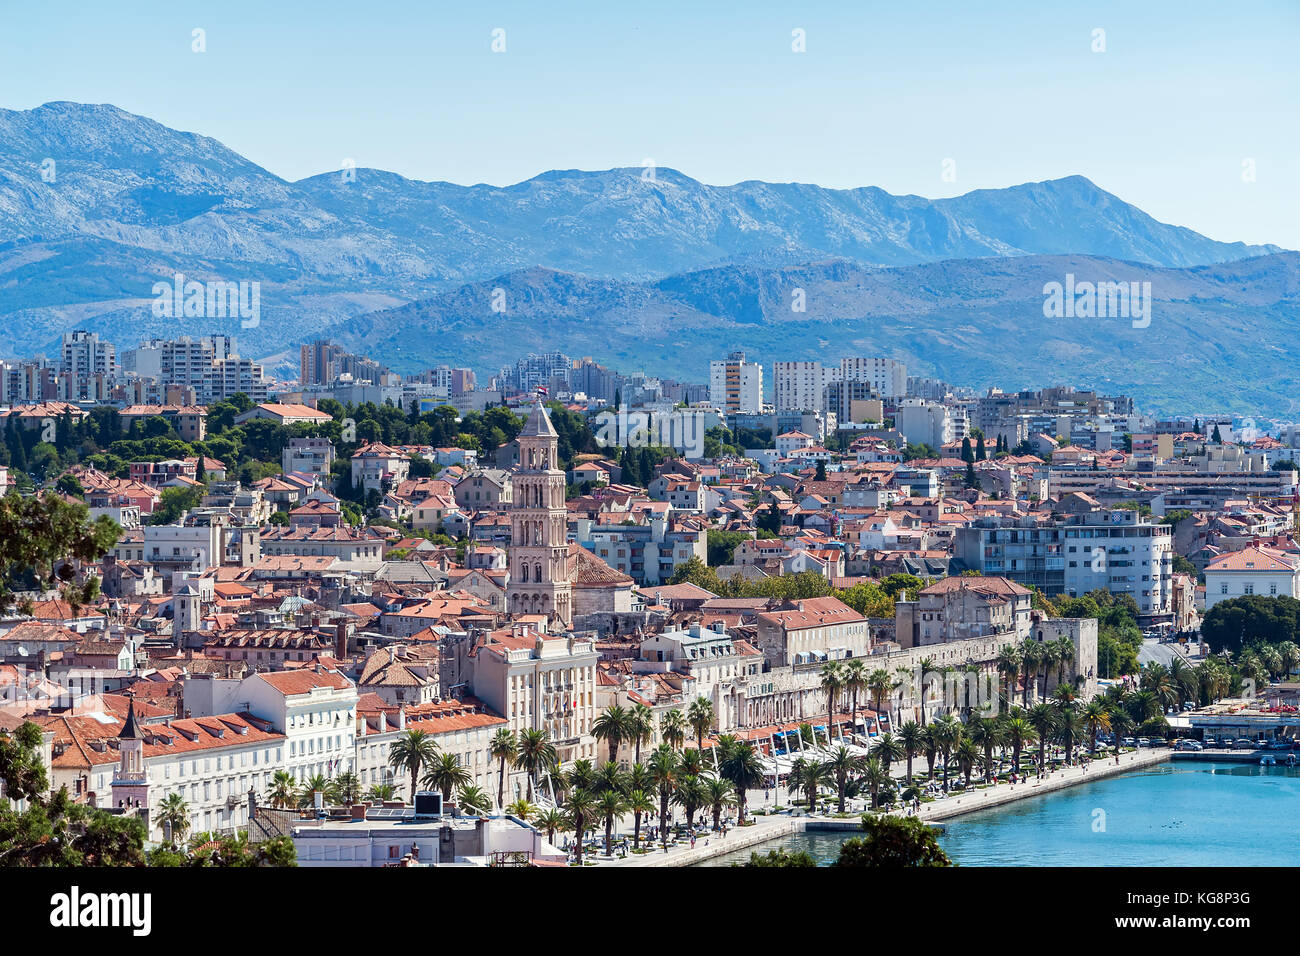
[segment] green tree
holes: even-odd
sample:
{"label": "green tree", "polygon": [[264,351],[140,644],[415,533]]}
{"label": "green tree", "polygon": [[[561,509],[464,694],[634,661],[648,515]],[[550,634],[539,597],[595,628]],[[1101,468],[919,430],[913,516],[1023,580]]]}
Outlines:
{"label": "green tree", "polygon": [[864,815],[863,822],[864,837],[847,840],[843,845],[835,867],[948,867],[953,865],[937,840],[934,829],[915,817]]}
{"label": "green tree", "polygon": [[394,741],[389,752],[389,765],[410,774],[411,788],[410,793],[412,801],[417,790],[417,783],[421,770],[432,764],[438,755],[438,749],[432,736],[423,730],[414,729],[402,732]]}

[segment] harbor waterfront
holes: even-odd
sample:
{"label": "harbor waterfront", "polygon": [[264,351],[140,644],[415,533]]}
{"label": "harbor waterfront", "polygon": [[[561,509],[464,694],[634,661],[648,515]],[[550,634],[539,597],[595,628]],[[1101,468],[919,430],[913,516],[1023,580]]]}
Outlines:
{"label": "harbor waterfront", "polygon": [[[1282,801],[1300,796],[1300,769],[1228,760],[1165,760],[1121,768],[1122,772],[1028,793],[1013,802],[947,814],[939,842],[955,863],[968,866],[1199,866],[1215,863],[1249,866],[1291,865],[1300,853],[1300,836],[1278,810]],[[747,861],[752,850],[761,853],[778,848],[808,852],[824,866],[833,863],[848,832],[829,832],[820,826],[821,821],[808,821],[810,826],[738,851],[733,847],[699,865],[724,866]]]}

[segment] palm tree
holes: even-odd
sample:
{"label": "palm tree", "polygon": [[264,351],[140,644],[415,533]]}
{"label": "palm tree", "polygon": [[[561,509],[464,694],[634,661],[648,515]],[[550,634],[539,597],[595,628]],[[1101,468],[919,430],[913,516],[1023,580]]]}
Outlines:
{"label": "palm tree", "polygon": [[949,759],[952,751],[962,736],[961,726],[952,715],[945,715],[936,719],[931,726],[931,730],[940,753],[943,758],[943,789],[947,792],[949,783]]}
{"label": "palm tree", "polygon": [[687,775],[681,779],[673,796],[673,801],[684,809],[688,827],[693,829],[695,812],[706,803],[707,795],[703,782],[699,776]]}
{"label": "palm tree", "polygon": [[583,842],[584,834],[589,824],[596,816],[596,798],[591,792],[580,788],[575,788],[567,795],[566,808],[571,826],[576,836],[576,859],[578,864],[582,864]]}
{"label": "palm tree", "polygon": [[1015,686],[1023,665],[1023,659],[1016,645],[1009,644],[999,651],[997,659],[997,666],[999,673],[1003,676],[1008,692],[1006,696],[1010,699],[1014,699]]}
{"label": "palm tree", "polygon": [[1002,728],[1002,722],[997,719],[985,717],[974,717],[968,722],[966,730],[969,737],[978,746],[983,747],[984,756],[982,762],[986,783],[992,783],[994,772],[993,749],[1001,744]]}
{"label": "palm tree", "polygon": [[1111,727],[1110,715],[1102,702],[1095,698],[1086,704],[1081,715],[1084,721],[1089,737],[1089,754],[1095,754],[1098,732],[1103,731],[1108,731]]}
{"label": "palm tree", "polygon": [[1048,741],[1058,726],[1058,710],[1050,704],[1044,703],[1038,703],[1028,713],[1027,719],[1033,727],[1038,739],[1039,747],[1039,756],[1038,760],[1040,771],[1046,772],[1047,768],[1045,751]]}
{"label": "palm tree", "polygon": [[457,804],[460,810],[476,814],[481,816],[485,816],[491,811],[492,803],[490,795],[479,787],[474,785],[461,785],[457,794]]}
{"label": "palm tree", "polygon": [[399,770],[404,770],[410,773],[412,801],[417,788],[417,782],[421,769],[432,763],[439,753],[434,738],[426,732],[417,729],[402,732],[393,743],[389,752],[389,764]]}
{"label": "palm tree", "polygon": [[1031,723],[1022,716],[1016,715],[1007,718],[1005,725],[1006,738],[1013,750],[1013,768],[1019,774],[1021,752],[1026,745],[1034,742],[1036,738],[1036,733]]}
{"label": "palm tree", "polygon": [[536,812],[537,806],[524,799],[517,799],[505,808],[506,813],[520,820],[527,821]]}
{"label": "palm tree", "polygon": [[312,807],[314,800],[314,794],[319,791],[325,798],[330,788],[330,784],[327,778],[321,774],[314,774],[306,779],[297,794],[297,801],[300,808]]}
{"label": "palm tree", "polygon": [[687,723],[685,715],[678,708],[663,713],[660,718],[660,736],[664,742],[675,748],[681,747],[686,739]]}
{"label": "palm tree", "polygon": [[631,716],[628,710],[619,705],[613,705],[598,717],[592,725],[591,732],[596,739],[606,741],[609,748],[609,760],[617,765],[619,748],[622,741],[631,739]]}
{"label": "palm tree", "polygon": [[190,826],[190,819],[189,808],[180,793],[169,793],[159,806],[158,822],[168,834],[171,847],[175,849],[183,839]]}
{"label": "palm tree", "polygon": [[705,768],[702,750],[690,748],[682,751],[680,768],[683,775],[688,776],[696,776],[703,772]]}
{"label": "palm tree", "polygon": [[624,792],[626,788],[626,775],[617,764],[612,761],[607,761],[596,771],[594,789],[598,794],[611,790],[619,792]]}
{"label": "palm tree", "polygon": [[899,739],[903,747],[907,762],[907,779],[910,783],[913,778],[913,759],[921,751],[924,742],[922,727],[912,719],[902,725],[899,732]]}
{"label": "palm tree", "polygon": [[1040,652],[1039,663],[1043,674],[1041,689],[1042,700],[1046,701],[1047,693],[1047,686],[1050,673],[1058,667],[1060,658],[1059,649],[1055,641],[1040,643]]}
{"label": "palm tree", "polygon": [[655,808],[654,803],[650,795],[646,790],[638,788],[631,791],[627,796],[627,811],[634,814],[634,849],[639,847],[639,839],[642,817],[646,814],[653,813]]}
{"label": "palm tree", "polygon": [[721,815],[724,809],[734,801],[732,784],[727,780],[719,777],[707,777],[705,781],[707,804],[711,810],[713,818],[713,829],[716,831],[721,829]]}
{"label": "palm tree", "polygon": [[631,767],[626,776],[626,788],[628,793],[635,790],[651,791],[654,787],[654,781],[651,772],[644,764],[636,763]]}
{"label": "palm tree", "polygon": [[390,783],[374,784],[366,791],[366,799],[372,801],[377,801],[381,802],[393,800],[395,795],[395,787]]}
{"label": "palm tree", "polygon": [[731,781],[737,792],[738,816],[738,824],[745,825],[746,791],[762,784],[765,778],[762,762],[757,752],[749,741],[740,741],[726,750],[720,765],[721,775]]}
{"label": "palm tree", "polygon": [[472,783],[472,775],[460,762],[456,754],[440,753],[424,775],[421,782],[426,788],[441,790],[444,805],[450,803],[453,790]]}
{"label": "palm tree", "polygon": [[933,657],[925,656],[917,664],[917,669],[920,674],[920,684],[919,688],[920,695],[921,727],[927,726],[928,720],[926,705],[933,683],[933,674],[935,670],[936,663]]}
{"label": "palm tree", "polygon": [[803,791],[806,797],[809,812],[816,814],[820,786],[828,777],[828,771],[825,764],[816,760],[811,760],[800,757],[792,765],[788,781],[788,786],[792,792]]}
{"label": "palm tree", "polygon": [[970,789],[972,772],[975,767],[983,762],[983,757],[979,746],[970,736],[962,736],[955,749],[954,754],[959,766],[964,773],[966,790]]}
{"label": "palm tree", "polygon": [[576,759],[568,772],[568,788],[573,789],[582,789],[594,792],[598,789],[599,773],[588,758]]}
{"label": "palm tree", "polygon": [[695,735],[698,749],[702,750],[704,736],[712,729],[715,717],[713,704],[707,697],[699,696],[691,703],[685,718]]}
{"label": "palm tree", "polygon": [[1071,763],[1073,759],[1073,749],[1076,742],[1085,732],[1085,725],[1076,708],[1071,705],[1064,705],[1059,708],[1058,725],[1058,731],[1066,747],[1066,763]]}
{"label": "palm tree", "polygon": [[871,797],[871,806],[873,810],[878,807],[880,790],[884,787],[892,785],[892,778],[879,759],[873,755],[866,758],[862,766],[862,779],[869,789]]}
{"label": "palm tree", "polygon": [[825,692],[827,700],[827,723],[828,747],[833,737],[833,721],[835,706],[845,685],[844,680],[843,665],[838,661],[831,661],[823,666],[820,681],[821,689]]}
{"label": "palm tree", "polygon": [[850,697],[851,723],[850,733],[852,739],[856,740],[857,732],[857,719],[859,694],[868,690],[868,682],[869,676],[865,661],[858,657],[849,661],[844,667],[844,688]]}
{"label": "palm tree", "polygon": [[1055,641],[1055,658],[1058,670],[1057,674],[1058,686],[1064,683],[1066,670],[1074,664],[1076,659],[1076,652],[1074,644],[1068,637],[1062,636]]}
{"label": "palm tree", "polygon": [[273,807],[281,809],[288,808],[295,805],[297,800],[297,784],[292,774],[284,770],[279,770],[274,773],[268,793],[268,798]]}
{"label": "palm tree", "polygon": [[545,809],[536,819],[535,823],[538,828],[546,832],[548,843],[554,844],[556,832],[561,831],[566,825],[565,814],[557,808]]}
{"label": "palm tree", "polygon": [[517,754],[515,758],[516,766],[526,771],[527,775],[526,798],[532,802],[534,784],[537,774],[544,770],[549,770],[557,764],[556,752],[547,731],[536,729],[526,729],[519,734]]}
{"label": "palm tree", "polygon": [[1020,654],[1023,672],[1025,676],[1022,706],[1028,709],[1031,684],[1036,684],[1039,666],[1043,659],[1043,645],[1031,638],[1025,638],[1020,647]]}
{"label": "palm tree", "polygon": [[634,746],[634,763],[640,763],[641,747],[652,740],[654,731],[654,715],[650,707],[642,703],[637,703],[630,709],[629,725],[630,739]]}
{"label": "palm tree", "polygon": [[1178,705],[1180,709],[1186,706],[1188,700],[1199,704],[1199,684],[1194,670],[1181,656],[1175,655],[1169,666],[1169,672],[1178,693]]}
{"label": "palm tree", "polygon": [[881,760],[887,773],[892,773],[892,763],[905,757],[905,747],[899,738],[890,733],[886,733],[879,737],[871,753]]}
{"label": "palm tree", "polygon": [[648,767],[654,779],[660,801],[660,810],[659,821],[664,847],[667,848],[667,821],[669,801],[678,781],[680,757],[670,744],[665,743],[656,748],[649,758]]}
{"label": "palm tree", "polygon": [[490,741],[489,752],[492,758],[499,761],[499,778],[498,783],[497,806],[504,806],[504,785],[507,763],[513,763],[517,753],[517,743],[514,733],[506,728],[500,728]]}
{"label": "palm tree", "polygon": [[940,741],[934,730],[933,725],[922,726],[921,735],[921,750],[927,761],[927,773],[930,780],[934,779],[935,765],[940,752]]}
{"label": "palm tree", "polygon": [[1292,675],[1300,666],[1300,647],[1294,641],[1285,641],[1277,645],[1277,650],[1281,658],[1284,677]]}
{"label": "palm tree", "polygon": [[617,790],[609,789],[600,794],[595,805],[596,812],[605,820],[605,856],[612,856],[612,835],[615,818],[626,811],[626,802],[624,796]]}
{"label": "palm tree", "polygon": [[352,804],[358,800],[360,795],[360,782],[356,774],[350,771],[345,771],[333,779],[331,790],[340,803]]}
{"label": "palm tree", "polygon": [[850,775],[856,774],[862,770],[864,765],[863,758],[852,753],[844,746],[839,746],[826,761],[825,765],[834,778],[837,791],[838,803],[838,812],[843,814],[845,810],[846,791]]}

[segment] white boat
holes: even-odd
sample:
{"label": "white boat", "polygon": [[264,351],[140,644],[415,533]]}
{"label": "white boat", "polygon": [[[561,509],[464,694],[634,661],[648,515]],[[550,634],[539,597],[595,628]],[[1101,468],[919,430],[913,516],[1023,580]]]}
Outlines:
{"label": "white boat", "polygon": [[1298,761],[1296,754],[1292,753],[1287,755],[1284,762],[1287,767],[1294,767]]}
{"label": "white boat", "polygon": [[1260,766],[1271,766],[1276,765],[1276,758],[1271,755],[1265,755],[1260,760]]}

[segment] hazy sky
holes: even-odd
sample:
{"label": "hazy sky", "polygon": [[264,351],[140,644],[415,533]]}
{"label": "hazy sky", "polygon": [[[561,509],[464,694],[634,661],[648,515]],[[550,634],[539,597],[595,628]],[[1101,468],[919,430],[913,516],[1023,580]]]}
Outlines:
{"label": "hazy sky", "polygon": [[[715,185],[750,179],[811,182],[830,187],[873,186],[932,197],[1080,173],[1157,217],[1226,241],[1270,242],[1300,250],[1300,57],[1300,2],[1289,2],[951,3],[894,2],[746,3],[478,3],[226,0],[212,5],[174,1],[99,5],[74,12],[59,4],[11,3],[0,14],[0,106],[23,110],[54,99],[111,103],[174,127],[208,134],[288,180],[338,168],[345,159],[418,179],[508,184],[548,169],[636,166],[649,159]],[[206,31],[206,53],[192,52],[193,29]],[[806,52],[792,51],[795,29],[804,31]],[[942,179],[945,159],[955,160],[955,182]],[[1093,52],[1095,29],[1104,29],[1105,52]],[[491,51],[497,28],[504,30],[505,52]],[[1256,182],[1242,181],[1246,160],[1253,161]]]}

